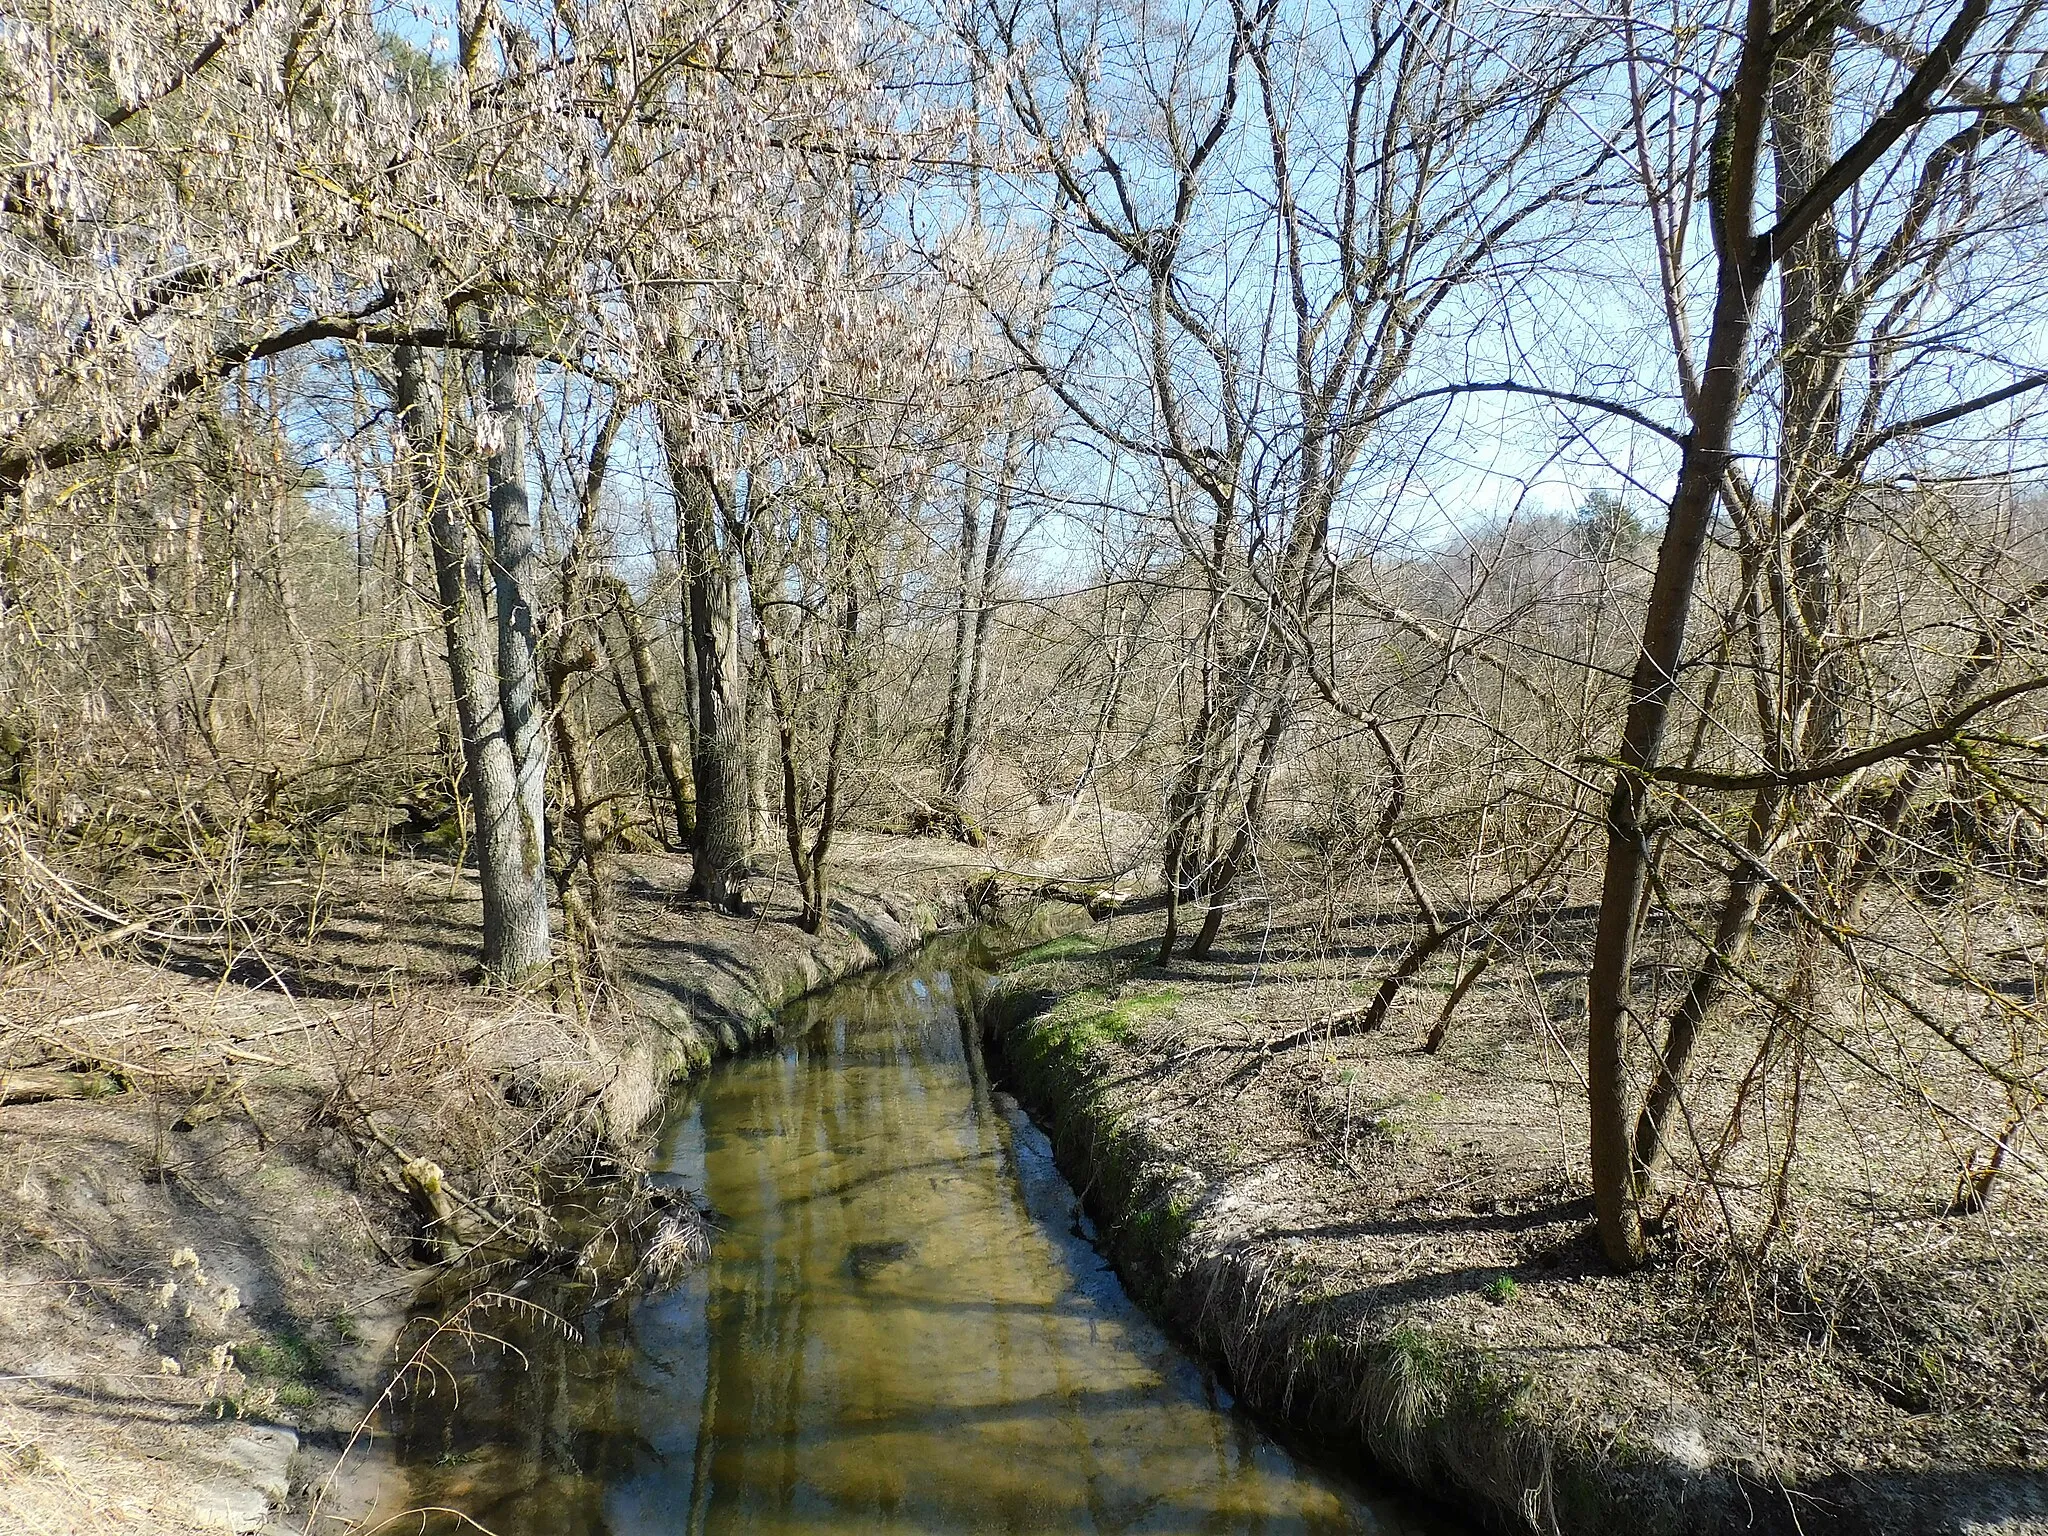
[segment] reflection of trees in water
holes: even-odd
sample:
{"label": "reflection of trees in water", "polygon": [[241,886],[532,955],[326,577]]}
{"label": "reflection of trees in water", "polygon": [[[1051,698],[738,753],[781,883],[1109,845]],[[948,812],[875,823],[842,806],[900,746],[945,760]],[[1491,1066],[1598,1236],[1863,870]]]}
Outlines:
{"label": "reflection of trees in water", "polygon": [[[637,1350],[630,1305],[622,1301],[582,1316],[578,1338],[531,1320],[513,1317],[489,1329],[503,1347],[481,1340],[474,1348],[439,1356],[451,1375],[430,1392],[411,1393],[398,1406],[393,1425],[400,1459],[411,1467],[412,1502],[457,1508],[497,1531],[597,1532],[604,1530],[604,1486],[638,1470],[646,1449],[630,1394]],[[588,1303],[588,1288],[554,1282],[535,1286],[535,1300],[571,1319]]]}
{"label": "reflection of trees in water", "polygon": [[[502,1534],[813,1527],[1007,1530],[1296,1528],[1336,1502],[1250,1427],[1205,1401],[1199,1379],[1094,1271],[1094,1256],[1067,1235],[1069,1198],[1038,1135],[1021,1155],[990,1094],[964,943],[917,968],[847,984],[800,1010],[781,1050],[719,1067],[696,1093],[703,1196],[726,1224],[708,1271],[665,1297],[616,1304],[584,1317],[581,1342],[531,1327],[507,1335],[520,1354],[482,1355],[462,1371],[461,1390],[410,1404],[401,1451],[415,1469],[415,1499],[458,1505]],[[547,1302],[575,1309],[589,1294],[558,1283]]]}

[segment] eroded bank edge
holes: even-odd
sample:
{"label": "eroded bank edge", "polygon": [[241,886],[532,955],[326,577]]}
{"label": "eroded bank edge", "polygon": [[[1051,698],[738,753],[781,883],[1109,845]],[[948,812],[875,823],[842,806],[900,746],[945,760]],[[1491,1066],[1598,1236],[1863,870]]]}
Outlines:
{"label": "eroded bank edge", "polygon": [[[1529,1384],[1479,1349],[1407,1320],[1378,1328],[1343,1319],[1309,1287],[1261,1254],[1256,1237],[1233,1244],[1217,1242],[1192,1218],[1218,1191],[1161,1136],[1148,1115],[1110,1090],[1121,1041],[1149,1015],[1171,1007],[1170,988],[1104,985],[1091,938],[1066,937],[1010,958],[980,1006],[979,1017],[992,1063],[1049,1135],[1061,1170],[1083,1199],[1131,1296],[1227,1382],[1246,1405],[1339,1465],[1360,1462],[1498,1530],[1597,1536],[1623,1531],[1655,1536],[1773,1528],[1768,1502],[1729,1468],[1689,1468],[1631,1448],[1626,1456],[1602,1449],[1577,1424],[1546,1412]],[[1875,1532],[1883,1526],[1860,1519],[1831,1529]]]}

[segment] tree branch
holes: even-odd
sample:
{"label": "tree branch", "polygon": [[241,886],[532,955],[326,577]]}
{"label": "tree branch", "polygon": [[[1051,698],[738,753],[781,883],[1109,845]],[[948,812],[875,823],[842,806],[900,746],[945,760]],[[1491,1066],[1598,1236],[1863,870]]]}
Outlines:
{"label": "tree branch", "polygon": [[1717,790],[1750,791],[1777,786],[1806,785],[1843,777],[1892,759],[1912,755],[1959,739],[1969,720],[2015,698],[2048,687],[2048,677],[2035,677],[2018,682],[1979,698],[1929,727],[1881,742],[1864,749],[1803,767],[1777,773],[1733,774],[1674,766],[1635,767],[1610,758],[1586,758],[1581,761],[1617,769],[1650,781]]}
{"label": "tree branch", "polygon": [[1773,228],[1758,236],[1758,253],[1771,265],[1789,253],[1820,217],[1862,177],[1878,159],[1925,118],[1932,98],[1956,70],[1964,50],[1988,11],[1988,0],[1965,0],[1947,30],[1916,69],[1896,99],[1814,183]]}

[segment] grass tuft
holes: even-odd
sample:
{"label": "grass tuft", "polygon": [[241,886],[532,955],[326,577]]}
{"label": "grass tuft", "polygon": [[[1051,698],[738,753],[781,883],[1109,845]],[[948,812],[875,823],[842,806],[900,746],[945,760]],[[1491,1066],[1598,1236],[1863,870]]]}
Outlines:
{"label": "grass tuft", "polygon": [[1094,958],[1102,952],[1101,940],[1092,933],[1086,931],[1059,937],[1032,947],[1006,960],[1001,968],[1007,973],[1039,965]]}

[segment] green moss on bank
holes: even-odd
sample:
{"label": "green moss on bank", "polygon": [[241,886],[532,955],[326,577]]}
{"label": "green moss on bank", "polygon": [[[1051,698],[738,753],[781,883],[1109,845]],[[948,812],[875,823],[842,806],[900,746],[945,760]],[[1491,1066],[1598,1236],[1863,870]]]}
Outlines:
{"label": "green moss on bank", "polygon": [[1100,989],[1087,988],[1068,996],[1045,1015],[1036,1031],[1042,1048],[1084,1057],[1104,1046],[1121,1043],[1145,1021],[1171,1012],[1179,994],[1170,986],[1112,995]]}
{"label": "green moss on bank", "polygon": [[1016,975],[1034,967],[1064,961],[1094,959],[1102,953],[1102,942],[1098,935],[1088,930],[1058,937],[1023,951],[1005,963],[1005,974]]}
{"label": "green moss on bank", "polygon": [[1121,1077],[1142,1025],[1170,1017],[1179,996],[1170,985],[1124,982],[1126,960],[1082,934],[1022,953],[1006,965],[981,1013],[991,1046],[1019,1096],[1048,1127],[1061,1168],[1086,1199],[1130,1293],[1226,1375],[1234,1390],[1258,1410],[1337,1451],[1361,1453],[1425,1491],[1476,1513],[1492,1528],[1517,1531],[1670,1533],[1715,1530],[1743,1503],[1732,1478],[1629,1468],[1543,1404],[1535,1384],[1490,1351],[1398,1315],[1365,1325],[1318,1290],[1314,1273],[1275,1258],[1267,1242],[1222,1242],[1204,1227],[1210,1185],[1153,1129],[1144,1096]]}

